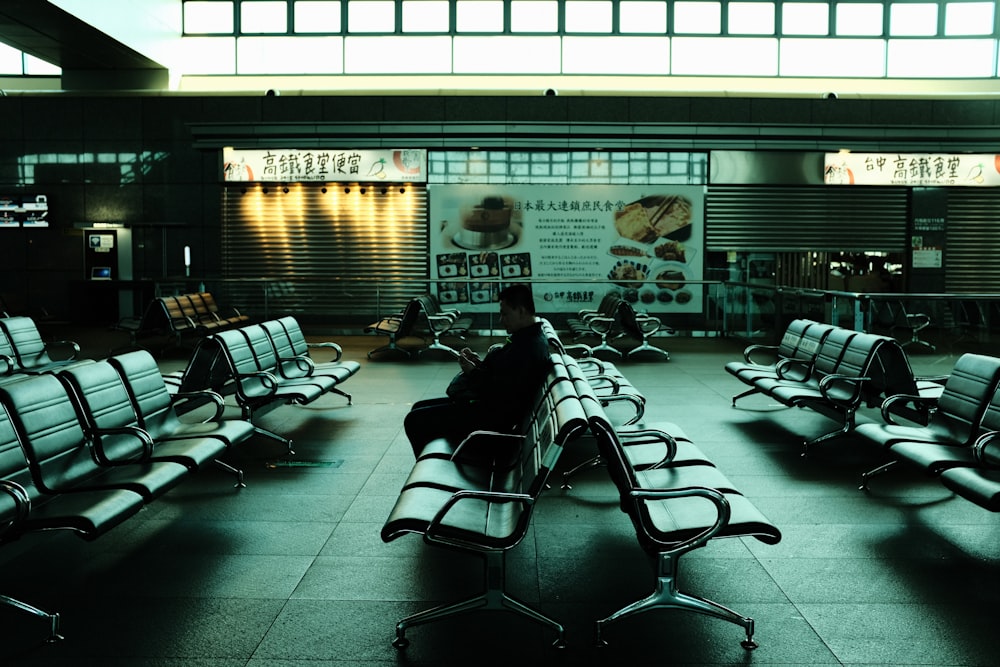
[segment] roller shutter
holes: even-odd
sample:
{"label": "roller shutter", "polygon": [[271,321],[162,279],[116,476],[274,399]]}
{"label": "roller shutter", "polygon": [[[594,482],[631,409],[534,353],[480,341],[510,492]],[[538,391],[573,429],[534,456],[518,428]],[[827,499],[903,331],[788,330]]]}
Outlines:
{"label": "roller shutter", "polygon": [[766,186],[709,186],[706,200],[706,248],[711,251],[759,251],[782,252],[815,251],[901,251],[905,250],[908,209],[908,190],[903,188],[812,186],[778,187]]}
{"label": "roller shutter", "polygon": [[427,189],[423,185],[345,184],[298,183],[285,186],[267,185],[229,186],[224,189],[222,237],[223,268],[232,303],[257,304],[258,316],[271,316],[294,314],[304,321],[364,326],[385,313],[398,312],[410,297],[427,290]]}
{"label": "roller shutter", "polygon": [[1000,194],[997,189],[953,188],[948,190],[948,215],[946,231],[945,265],[946,291],[950,293],[994,293],[1000,291]]}

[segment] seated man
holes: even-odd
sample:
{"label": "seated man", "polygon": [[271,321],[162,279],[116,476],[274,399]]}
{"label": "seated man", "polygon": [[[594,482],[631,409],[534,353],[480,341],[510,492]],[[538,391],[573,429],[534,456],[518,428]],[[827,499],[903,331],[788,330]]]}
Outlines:
{"label": "seated man", "polygon": [[404,428],[417,457],[429,441],[443,437],[457,444],[472,431],[483,430],[511,433],[517,430],[532,407],[532,403],[551,367],[549,347],[541,326],[535,319],[535,309],[530,287],[524,284],[512,284],[499,293],[500,321],[510,335],[506,344],[495,347],[483,358],[468,348],[461,350],[459,361],[461,372],[450,384],[448,397],[421,401],[415,404],[404,420]]}

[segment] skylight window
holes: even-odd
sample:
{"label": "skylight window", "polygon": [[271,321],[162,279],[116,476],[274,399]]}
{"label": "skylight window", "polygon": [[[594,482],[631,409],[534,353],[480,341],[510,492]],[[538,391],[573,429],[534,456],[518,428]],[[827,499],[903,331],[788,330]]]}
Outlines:
{"label": "skylight window", "polygon": [[665,2],[637,1],[624,1],[619,3],[619,30],[623,33],[665,34],[667,29],[667,7]]}
{"label": "skylight window", "polygon": [[334,1],[304,0],[294,3],[294,28],[296,33],[339,33],[341,29],[341,2]]}
{"label": "skylight window", "polygon": [[231,34],[234,30],[234,7],[232,2],[206,1],[190,1],[183,4],[184,33],[189,34]]}
{"label": "skylight window", "polygon": [[680,1],[674,4],[674,32],[678,34],[719,34],[721,30],[721,4],[717,2]]}
{"label": "skylight window", "polygon": [[612,3],[607,1],[587,0],[582,1],[568,0],[565,4],[565,30],[569,33],[609,33],[612,29]]}
{"label": "skylight window", "polygon": [[728,34],[763,35],[773,35],[775,31],[775,9],[773,4],[768,2],[731,2],[728,6]]}
{"label": "skylight window", "polygon": [[456,31],[461,32],[502,32],[504,28],[504,3],[499,0],[459,0],[456,4]]}
{"label": "skylight window", "polygon": [[407,0],[402,3],[402,29],[404,33],[439,32],[447,33],[450,29],[450,3],[446,0]]}
{"label": "skylight window", "polygon": [[890,26],[889,33],[893,36],[934,36],[937,32],[938,5],[929,3],[893,3],[890,8]]}
{"label": "skylight window", "polygon": [[395,3],[390,0],[351,0],[348,4],[348,31],[352,33],[393,33],[395,29]]}
{"label": "skylight window", "polygon": [[559,7],[558,2],[545,0],[514,0],[510,3],[511,11],[511,31],[517,33],[553,33],[559,30]]}
{"label": "skylight window", "polygon": [[267,1],[241,2],[241,33],[287,33],[288,5],[282,0],[271,0]]}
{"label": "skylight window", "polygon": [[836,7],[836,34],[843,36],[879,36],[883,34],[883,5],[872,3],[839,3]]}
{"label": "skylight window", "polygon": [[800,2],[784,2],[782,6],[782,33],[786,35],[829,35],[829,5],[825,3]]}
{"label": "skylight window", "polygon": [[994,2],[955,2],[946,4],[945,13],[945,27],[944,34],[950,36],[977,35],[988,35],[993,33],[995,6]]}

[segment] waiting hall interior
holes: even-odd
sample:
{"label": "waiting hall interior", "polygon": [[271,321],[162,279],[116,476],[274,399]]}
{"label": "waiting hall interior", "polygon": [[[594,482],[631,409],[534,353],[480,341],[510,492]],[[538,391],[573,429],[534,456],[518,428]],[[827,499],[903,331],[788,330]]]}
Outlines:
{"label": "waiting hall interior", "polygon": [[[606,665],[996,667],[1000,601],[1000,232],[1000,11],[989,0],[23,0],[0,6],[0,667],[244,667]],[[545,337],[546,379],[516,396],[527,407],[519,423],[413,446],[405,420],[423,399],[441,399],[456,380],[465,346],[480,354],[518,341],[511,320]],[[503,290],[528,285],[538,320],[512,313]]]}

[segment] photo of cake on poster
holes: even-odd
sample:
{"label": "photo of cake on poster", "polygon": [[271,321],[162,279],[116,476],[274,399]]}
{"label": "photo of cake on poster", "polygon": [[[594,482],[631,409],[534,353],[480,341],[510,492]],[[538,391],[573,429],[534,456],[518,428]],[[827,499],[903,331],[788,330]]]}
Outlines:
{"label": "photo of cake on poster", "polygon": [[495,309],[500,285],[518,281],[531,282],[539,311],[573,313],[596,305],[607,292],[613,290],[645,312],[700,312],[703,301],[702,286],[690,282],[703,279],[703,219],[704,187],[684,185],[629,186],[609,185],[432,185],[428,186],[430,213],[430,273],[441,302],[462,303],[471,313]]}

